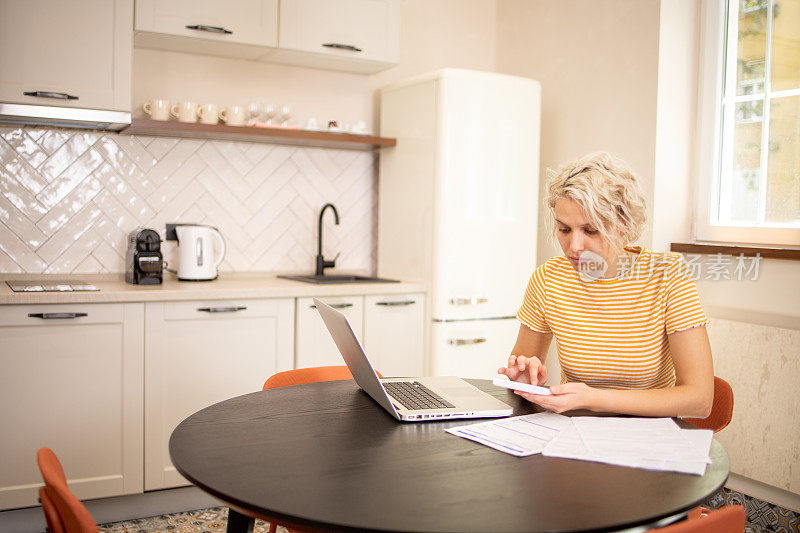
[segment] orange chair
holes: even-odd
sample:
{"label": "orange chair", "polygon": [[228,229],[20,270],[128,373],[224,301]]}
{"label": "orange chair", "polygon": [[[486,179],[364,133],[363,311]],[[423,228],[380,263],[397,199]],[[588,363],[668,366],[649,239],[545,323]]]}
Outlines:
{"label": "orange chair", "polygon": [[[352,379],[352,375],[347,366],[323,366],[317,367],[303,368],[280,372],[269,377],[264,384],[262,390],[265,390],[288,386],[329,381],[344,380]],[[270,524],[269,533],[276,533],[278,524],[274,521],[270,520]],[[290,529],[287,527],[290,533],[300,533],[300,531],[294,527]],[[379,377],[382,377],[381,373],[376,371]]]}
{"label": "orange chair", "polygon": [[[262,390],[264,390],[287,386],[328,381],[343,380],[348,380],[353,378],[347,366],[323,366],[317,367],[303,368],[280,372],[273,375],[265,382]],[[378,371],[378,376],[383,377]]]}
{"label": "orange chair", "polygon": [[47,523],[48,531],[52,533],[95,533],[99,531],[93,519],[87,509],[68,488],[66,478],[62,466],[54,452],[47,447],[37,450],[37,462],[45,484],[38,492]]}
{"label": "orange chair", "polygon": [[728,426],[731,421],[733,412],[734,398],[732,388],[724,379],[714,376],[714,395],[711,413],[709,416],[703,419],[693,418],[685,418],[684,420],[702,429],[711,429],[716,433]]}
{"label": "orange chair", "polygon": [[[732,418],[734,401],[733,390],[724,379],[714,376],[714,394],[711,413],[708,417],[702,419],[696,418],[684,418],[684,420],[699,428],[713,430],[715,434],[728,426]],[[688,515],[690,519],[707,516],[710,512],[707,508],[700,506],[690,511]]]}
{"label": "orange chair", "polygon": [[745,519],[746,515],[745,510],[742,506],[735,505],[731,506],[727,506],[715,511],[711,511],[708,515],[693,518],[654,530],[661,533],[743,533],[745,526]]}

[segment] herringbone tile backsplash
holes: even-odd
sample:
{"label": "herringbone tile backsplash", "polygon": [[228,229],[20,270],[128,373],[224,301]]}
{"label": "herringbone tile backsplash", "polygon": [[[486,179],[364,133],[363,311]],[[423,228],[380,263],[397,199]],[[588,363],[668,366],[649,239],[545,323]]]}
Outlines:
{"label": "herringbone tile backsplash", "polygon": [[[327,259],[340,252],[336,269],[374,272],[376,255],[377,193],[376,155],[371,152],[310,148],[267,144],[135,136],[80,130],[6,126],[0,128],[0,273],[123,273],[127,234],[140,226],[155,229],[164,237],[166,222],[196,222],[218,227],[228,245],[222,271],[313,271],[317,245],[317,220],[320,207],[331,201],[340,213],[340,225],[334,225],[332,213],[326,213],[324,228],[324,253]],[[175,243],[164,243],[165,258],[176,267]]]}

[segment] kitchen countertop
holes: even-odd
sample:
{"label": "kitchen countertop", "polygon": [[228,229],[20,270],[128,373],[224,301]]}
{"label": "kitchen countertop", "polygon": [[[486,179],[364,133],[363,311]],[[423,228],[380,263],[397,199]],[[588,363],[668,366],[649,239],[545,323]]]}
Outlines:
{"label": "kitchen countertop", "polygon": [[[356,283],[321,285],[277,278],[274,273],[221,273],[218,279],[211,281],[194,282],[178,281],[174,274],[166,274],[162,284],[149,286],[128,284],[124,280],[124,274],[54,275],[30,274],[7,274],[0,274],[0,305],[19,304],[113,303],[195,300],[237,299],[248,298],[284,298],[404,293],[428,291],[424,283],[418,282],[380,283]],[[99,291],[50,292],[13,292],[5,282],[7,280],[58,280],[81,281],[98,286]]]}

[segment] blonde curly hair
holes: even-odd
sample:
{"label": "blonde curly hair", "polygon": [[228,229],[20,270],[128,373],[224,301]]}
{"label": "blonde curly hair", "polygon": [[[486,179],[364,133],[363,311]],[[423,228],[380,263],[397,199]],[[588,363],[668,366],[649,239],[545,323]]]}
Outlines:
{"label": "blonde curly hair", "polygon": [[554,171],[548,169],[547,176],[546,214],[551,231],[551,238],[554,238],[556,227],[554,209],[556,202],[563,198],[571,199],[582,207],[590,224],[596,228],[604,239],[618,250],[636,242],[642,234],[646,221],[646,201],[637,177],[627,164],[605,152],[595,152],[587,155]]}

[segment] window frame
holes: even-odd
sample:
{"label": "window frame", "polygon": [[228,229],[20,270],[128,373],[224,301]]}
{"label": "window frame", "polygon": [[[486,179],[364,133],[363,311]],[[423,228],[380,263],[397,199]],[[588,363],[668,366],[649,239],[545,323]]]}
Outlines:
{"label": "window frame", "polygon": [[[694,239],[699,242],[720,242],[789,245],[800,245],[800,228],[772,227],[757,227],[745,224],[737,225],[715,225],[710,221],[718,203],[721,179],[723,120],[721,105],[725,64],[735,72],[736,57],[730,58],[725,55],[727,44],[725,40],[727,25],[727,6],[730,0],[705,0],[702,4],[700,41],[701,49],[698,95],[697,150],[696,165],[698,178],[694,222]],[[761,115],[769,111],[765,108]]]}

